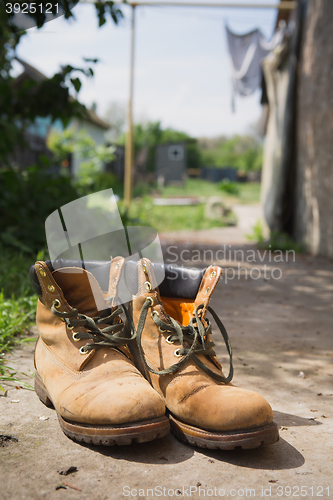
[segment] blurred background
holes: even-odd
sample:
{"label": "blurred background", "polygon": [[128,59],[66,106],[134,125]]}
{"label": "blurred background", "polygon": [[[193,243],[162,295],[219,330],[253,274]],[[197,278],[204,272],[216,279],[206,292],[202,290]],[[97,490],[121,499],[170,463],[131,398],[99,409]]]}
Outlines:
{"label": "blurred background", "polygon": [[[2,189],[0,200],[0,278],[1,300],[9,312],[0,319],[10,345],[12,333],[22,330],[23,321],[13,321],[12,306],[32,314],[34,304],[27,279],[27,268],[37,258],[47,258],[44,224],[48,215],[59,207],[81,196],[110,188],[114,189],[124,224],[152,226],[162,235],[187,234],[194,242],[200,231],[212,230],[209,237],[216,245],[252,242],[275,249],[300,251],[328,257],[333,257],[332,89],[333,77],[332,9],[329,0],[274,1],[270,0],[243,0],[242,7],[215,7],[213,0],[206,6],[153,5],[95,4],[82,1],[64,16],[48,22],[43,18],[36,21],[40,27],[22,31],[9,22],[2,3],[0,11],[0,181]],[[125,182],[130,186],[124,202]],[[226,232],[213,232],[224,227]]]}

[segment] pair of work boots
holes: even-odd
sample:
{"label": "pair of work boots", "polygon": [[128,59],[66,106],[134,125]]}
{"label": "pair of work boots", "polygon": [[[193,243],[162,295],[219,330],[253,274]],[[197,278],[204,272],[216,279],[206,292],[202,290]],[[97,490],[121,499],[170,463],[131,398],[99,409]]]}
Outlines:
{"label": "pair of work boots", "polygon": [[[210,266],[204,271],[183,271],[178,276],[165,266],[166,277],[158,289],[153,265],[146,257],[137,262],[126,262],[121,256],[111,260],[104,291],[91,273],[75,264],[58,263],[56,271],[50,262],[37,262],[30,270],[32,284],[39,297],[37,309],[37,324],[39,335],[35,352],[35,390],[42,402],[55,408],[62,429],[68,437],[81,442],[106,445],[122,445],[148,441],[165,436],[171,429],[177,438],[201,447],[231,449],[240,446],[245,449],[273,443],[278,440],[278,432],[270,405],[257,393],[235,387],[230,382],[232,375],[231,350],[227,334],[220,320],[208,304],[222,272],[219,266]],[[230,357],[229,375],[225,376],[216,357],[211,339],[211,325],[206,315],[207,310],[211,313],[225,341]],[[127,308],[119,305],[118,286],[123,277],[133,297]],[[107,301],[109,307],[99,311],[96,305]]]}

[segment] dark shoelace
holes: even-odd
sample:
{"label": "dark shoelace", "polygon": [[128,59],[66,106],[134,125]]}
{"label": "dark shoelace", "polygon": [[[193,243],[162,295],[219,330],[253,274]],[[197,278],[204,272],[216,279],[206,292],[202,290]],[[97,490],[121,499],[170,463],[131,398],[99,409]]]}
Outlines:
{"label": "dark shoelace", "polygon": [[182,347],[176,350],[179,357],[184,356],[180,361],[163,370],[159,371],[153,369],[147,364],[142,346],[142,335],[146,320],[149,308],[152,303],[149,297],[143,305],[139,319],[136,336],[139,351],[142,361],[147,369],[152,373],[159,375],[166,375],[178,371],[191,357],[195,364],[213,378],[226,384],[232,380],[233,376],[232,351],[227,332],[223,324],[213,309],[208,306],[208,310],[212,315],[220,331],[225,343],[229,355],[230,369],[227,377],[216,373],[203,363],[195,354],[203,354],[207,356],[215,356],[214,343],[210,341],[206,341],[207,337],[211,332],[211,325],[208,319],[205,317],[206,327],[199,315],[199,311],[204,308],[203,304],[199,305],[194,312],[194,317],[191,318],[188,326],[181,325],[171,317],[169,317],[171,323],[164,323],[158,316],[156,311],[152,311],[152,319],[159,328],[160,332],[171,332],[167,339],[168,343],[179,342]]}
{"label": "dark shoelace", "polygon": [[[80,352],[84,354],[94,349],[105,347],[110,347],[115,348],[126,345],[137,336],[132,319],[124,305],[112,309],[108,308],[98,316],[92,318],[80,313],[74,307],[71,311],[65,312],[58,311],[54,302],[51,308],[52,313],[61,318],[66,322],[67,328],[72,329],[75,327],[84,327],[86,331],[74,332],[75,340],[91,339],[94,341],[81,347]],[[131,333],[130,337],[123,337],[124,323],[120,317],[119,322],[114,324],[114,322],[123,311],[125,313]],[[101,328],[98,327],[102,324],[107,324],[111,326]]]}

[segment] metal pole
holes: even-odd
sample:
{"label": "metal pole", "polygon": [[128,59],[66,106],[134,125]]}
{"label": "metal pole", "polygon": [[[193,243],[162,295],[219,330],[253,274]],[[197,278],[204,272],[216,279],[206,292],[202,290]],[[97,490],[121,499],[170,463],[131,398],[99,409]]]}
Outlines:
{"label": "metal pole", "polygon": [[133,125],[133,100],[134,78],[134,61],[135,39],[135,3],[132,6],[131,41],[130,71],[130,90],[128,106],[128,129],[126,137],[125,156],[125,164],[124,187],[124,200],[126,208],[128,209],[130,205],[132,194],[132,178],[134,158],[134,148]]}

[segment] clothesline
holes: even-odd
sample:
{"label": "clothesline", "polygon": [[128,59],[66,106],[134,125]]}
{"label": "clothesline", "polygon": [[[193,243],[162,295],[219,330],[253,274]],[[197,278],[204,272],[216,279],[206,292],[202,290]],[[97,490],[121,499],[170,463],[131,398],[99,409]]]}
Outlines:
{"label": "clothesline", "polygon": [[[266,12],[261,14],[268,14],[262,17],[258,15],[258,11],[252,16],[241,16],[238,14],[227,15],[220,16],[216,15],[214,16],[205,14],[201,14],[194,12],[189,13],[184,11],[177,11],[176,13],[171,11],[163,11],[163,16],[167,15],[171,17],[182,17],[187,19],[192,18],[201,19],[199,20],[206,19],[211,20],[219,22],[224,22],[225,20],[239,21],[243,21],[247,22],[252,21],[257,23],[264,22],[269,22],[274,15],[275,17],[275,13],[271,12]],[[141,12],[140,12],[139,16],[143,16],[148,10],[143,7]],[[149,11],[154,9],[156,13],[156,11],[153,6],[149,8]]]}

